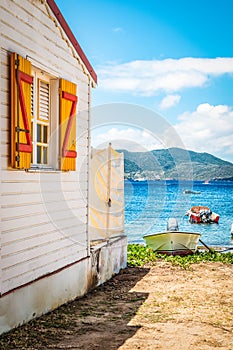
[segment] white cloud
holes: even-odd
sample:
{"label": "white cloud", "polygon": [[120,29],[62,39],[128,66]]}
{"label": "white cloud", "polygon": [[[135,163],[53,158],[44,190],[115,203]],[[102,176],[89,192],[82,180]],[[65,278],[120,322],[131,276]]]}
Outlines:
{"label": "white cloud", "polygon": [[186,57],[188,58],[144,61],[134,61],[122,64],[111,64],[104,67],[99,67],[98,71],[99,83],[99,87],[102,88],[115,91],[128,91],[139,94],[151,96],[161,91],[172,93],[179,91],[185,88],[200,87],[204,86],[208,81],[211,76],[217,76],[225,74],[233,74],[233,58],[213,58],[209,59],[203,58],[196,58]]}
{"label": "white cloud", "polygon": [[[100,127],[92,130],[92,146],[98,148],[105,148],[110,141],[115,149],[127,149],[130,151],[147,151],[164,148],[175,147],[180,147],[199,152],[206,152],[227,160],[233,162],[233,144],[232,140],[233,134],[233,108],[226,105],[211,105],[207,103],[198,105],[195,111],[187,111],[179,116],[176,124],[169,126],[156,134],[149,130],[142,127],[126,126],[109,126],[107,129],[106,126]],[[179,135],[182,141],[180,143]]]}
{"label": "white cloud", "polygon": [[224,105],[218,105],[214,106],[207,103],[203,104],[200,104],[194,112],[186,112],[179,116],[178,123],[174,126],[177,132],[180,136],[187,149],[191,149],[200,152],[207,152],[222,157],[226,155],[229,155],[228,159],[233,158],[233,144],[232,140],[233,134],[233,110],[231,107]]}
{"label": "white cloud", "polygon": [[168,96],[164,97],[160,104],[160,109],[166,109],[170,108],[175,105],[178,104],[181,98],[181,96],[179,95],[166,95]]}
{"label": "white cloud", "polygon": [[130,151],[147,151],[164,148],[160,140],[151,134],[150,132],[143,129],[139,129],[128,127],[123,129],[119,129],[115,127],[113,127],[108,130],[101,131],[101,129],[93,130],[92,135],[92,146],[96,148],[103,148],[107,146],[110,141],[112,144],[113,148],[118,149],[126,149]]}

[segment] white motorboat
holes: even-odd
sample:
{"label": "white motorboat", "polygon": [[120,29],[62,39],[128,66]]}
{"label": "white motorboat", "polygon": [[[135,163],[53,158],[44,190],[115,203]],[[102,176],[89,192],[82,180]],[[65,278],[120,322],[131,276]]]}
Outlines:
{"label": "white motorboat", "polygon": [[178,225],[176,219],[170,218],[168,222],[167,232],[163,232],[148,234],[144,235],[143,237],[146,242],[146,244],[150,247],[155,251],[162,254],[173,255],[182,255],[182,256],[195,253],[197,249],[198,242],[201,235],[200,233],[189,232],[185,232],[179,231]]}

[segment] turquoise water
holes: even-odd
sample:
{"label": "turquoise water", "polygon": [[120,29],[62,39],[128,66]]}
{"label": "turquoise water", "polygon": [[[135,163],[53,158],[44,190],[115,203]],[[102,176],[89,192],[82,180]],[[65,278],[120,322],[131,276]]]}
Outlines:
{"label": "turquoise water", "polygon": [[[171,217],[177,217],[180,231],[198,232],[202,234],[201,238],[206,244],[224,246],[233,246],[232,236],[230,231],[233,220],[233,182],[211,182],[207,185],[202,182],[166,181],[151,181],[135,182],[125,181],[125,231],[128,237],[129,243],[145,243],[142,236],[147,233],[166,231],[168,218]],[[220,215],[220,219],[218,224],[193,224],[189,223],[188,218],[185,214],[193,205],[202,205],[207,206],[214,212]],[[201,194],[183,194],[186,189],[199,192]]]}

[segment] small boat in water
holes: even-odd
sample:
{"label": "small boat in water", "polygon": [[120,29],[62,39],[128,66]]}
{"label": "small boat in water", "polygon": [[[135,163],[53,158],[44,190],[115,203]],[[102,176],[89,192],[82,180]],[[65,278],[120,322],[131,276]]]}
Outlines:
{"label": "small boat in water", "polygon": [[174,218],[170,218],[168,222],[167,228],[166,232],[148,234],[143,236],[144,240],[145,240],[147,245],[157,252],[161,254],[174,255],[179,255],[183,256],[195,253],[197,249],[198,242],[201,235],[200,233],[187,232],[183,232],[179,231],[177,220]]}
{"label": "small boat in water", "polygon": [[220,216],[217,214],[211,211],[209,207],[203,206],[193,206],[190,210],[189,209],[185,215],[189,217],[190,224],[191,223],[218,223]]}
{"label": "small boat in water", "polygon": [[186,194],[201,194],[201,192],[200,191],[188,190],[186,188],[186,191],[185,189],[183,193]]}
{"label": "small boat in water", "polygon": [[211,180],[205,180],[203,184],[208,185],[211,183],[209,181]]}

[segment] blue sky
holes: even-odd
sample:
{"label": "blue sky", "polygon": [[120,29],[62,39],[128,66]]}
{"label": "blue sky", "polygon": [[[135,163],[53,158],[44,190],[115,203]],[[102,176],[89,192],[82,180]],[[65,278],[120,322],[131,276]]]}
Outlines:
{"label": "blue sky", "polygon": [[[185,148],[200,152],[208,152],[226,160],[233,161],[233,46],[231,42],[233,34],[233,0],[197,0],[193,1],[181,0],[126,0],[122,1],[100,0],[79,1],[75,0],[55,0],[98,76],[98,86],[92,91],[93,121],[92,139],[94,147],[111,140],[115,147],[124,146],[137,151],[141,146],[145,150],[183,145]],[[118,118],[114,110],[115,103],[123,104],[127,112],[123,118]],[[154,124],[163,122],[172,129],[173,135],[166,128],[157,132]],[[97,111],[109,115],[102,122],[95,110],[98,105]],[[133,114],[132,106],[139,106],[139,113]],[[151,114],[152,110],[155,114],[155,119]],[[174,139],[174,132],[179,136]]]}

